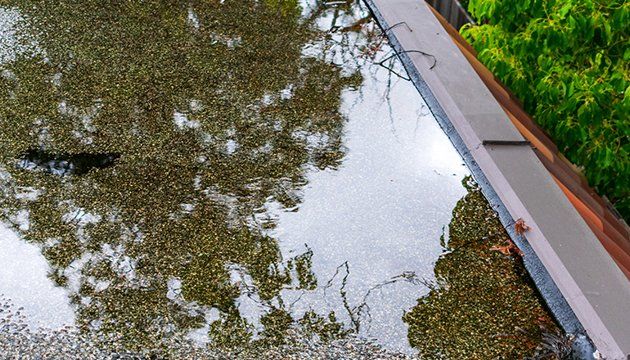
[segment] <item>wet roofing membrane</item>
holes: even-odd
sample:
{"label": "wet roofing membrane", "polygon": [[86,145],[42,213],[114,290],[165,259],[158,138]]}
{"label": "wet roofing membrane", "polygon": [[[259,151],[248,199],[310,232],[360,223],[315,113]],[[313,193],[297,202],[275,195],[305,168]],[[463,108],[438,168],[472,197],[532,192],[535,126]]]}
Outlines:
{"label": "wet roofing membrane", "polygon": [[469,175],[469,171],[392,50],[367,9],[359,1],[188,1],[125,3],[83,1],[78,4],[17,0],[0,5],[0,352],[25,357],[101,358],[118,354],[180,358],[219,357],[278,358],[292,354],[299,357],[396,358],[415,356],[458,358],[518,358],[568,348],[567,339],[547,311],[498,217]]}

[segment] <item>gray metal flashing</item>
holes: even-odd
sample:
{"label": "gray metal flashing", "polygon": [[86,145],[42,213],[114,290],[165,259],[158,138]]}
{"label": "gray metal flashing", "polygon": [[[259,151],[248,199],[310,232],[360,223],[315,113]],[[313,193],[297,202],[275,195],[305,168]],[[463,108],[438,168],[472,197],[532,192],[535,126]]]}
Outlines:
{"label": "gray metal flashing", "polygon": [[[630,284],[556,184],[530,148],[525,146],[482,145],[482,141],[488,139],[511,142],[524,142],[523,138],[427,6],[423,0],[364,0],[385,32],[392,46],[398,54],[413,83],[420,92],[438,121],[465,162],[512,238],[524,253],[523,259],[525,266],[558,322],[568,333],[579,334],[587,333],[602,354],[608,359],[626,359],[630,351]],[[526,234],[527,239],[514,233],[514,218],[523,218],[532,229]],[[593,348],[584,336],[578,336],[577,344],[581,349],[583,358],[592,358]],[[397,26],[390,29],[389,24],[406,23],[407,27]]]}

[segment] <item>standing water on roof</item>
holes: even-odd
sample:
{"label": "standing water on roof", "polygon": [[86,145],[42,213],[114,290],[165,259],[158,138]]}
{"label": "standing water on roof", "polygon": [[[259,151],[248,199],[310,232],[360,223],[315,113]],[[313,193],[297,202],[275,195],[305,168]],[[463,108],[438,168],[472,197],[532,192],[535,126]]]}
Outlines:
{"label": "standing water on roof", "polygon": [[[98,1],[68,3],[16,0],[3,2],[0,13],[0,249],[14,255],[1,257],[0,288],[5,303],[0,320],[16,331],[27,327],[74,339],[103,352],[187,354],[198,350],[252,352],[291,341],[297,331],[324,341],[356,335],[392,352],[416,353],[409,344],[419,299],[435,289],[434,266],[447,248],[445,233],[457,201],[467,193],[461,182],[468,171],[411,83],[398,76],[404,72],[393,60],[383,62],[392,52],[366,10],[354,1],[192,1],[111,3]],[[18,325],[6,317],[19,306]]]}

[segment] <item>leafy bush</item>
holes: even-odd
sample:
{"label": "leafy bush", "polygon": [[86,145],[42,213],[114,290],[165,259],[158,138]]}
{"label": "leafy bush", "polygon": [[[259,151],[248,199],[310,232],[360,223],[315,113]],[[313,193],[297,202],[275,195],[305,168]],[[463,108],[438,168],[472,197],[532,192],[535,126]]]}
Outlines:
{"label": "leafy bush", "polygon": [[628,115],[630,108],[629,66],[630,54],[629,40],[630,2],[621,0],[470,0],[468,9],[481,25],[462,27],[462,35],[476,48],[480,60],[523,101],[525,108],[550,135],[564,154],[574,163],[583,167],[589,183],[613,202],[624,218],[630,218],[630,119]]}

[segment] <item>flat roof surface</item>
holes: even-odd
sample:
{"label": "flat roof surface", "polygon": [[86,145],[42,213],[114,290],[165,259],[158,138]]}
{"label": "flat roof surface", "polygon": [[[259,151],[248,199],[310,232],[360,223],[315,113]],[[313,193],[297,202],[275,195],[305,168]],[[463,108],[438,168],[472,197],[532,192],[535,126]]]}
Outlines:
{"label": "flat roof surface", "polygon": [[370,0],[378,12],[383,28],[404,22],[408,26],[395,26],[386,32],[398,42],[413,66],[409,71],[416,71],[437,101],[466,147],[464,157],[471,157],[482,172],[513,219],[521,218],[531,227],[525,237],[600,352],[608,359],[625,359],[630,353],[630,282],[618,267],[536,155],[530,146],[498,145],[482,145],[483,140],[518,141],[525,140],[444,29],[423,0]]}

